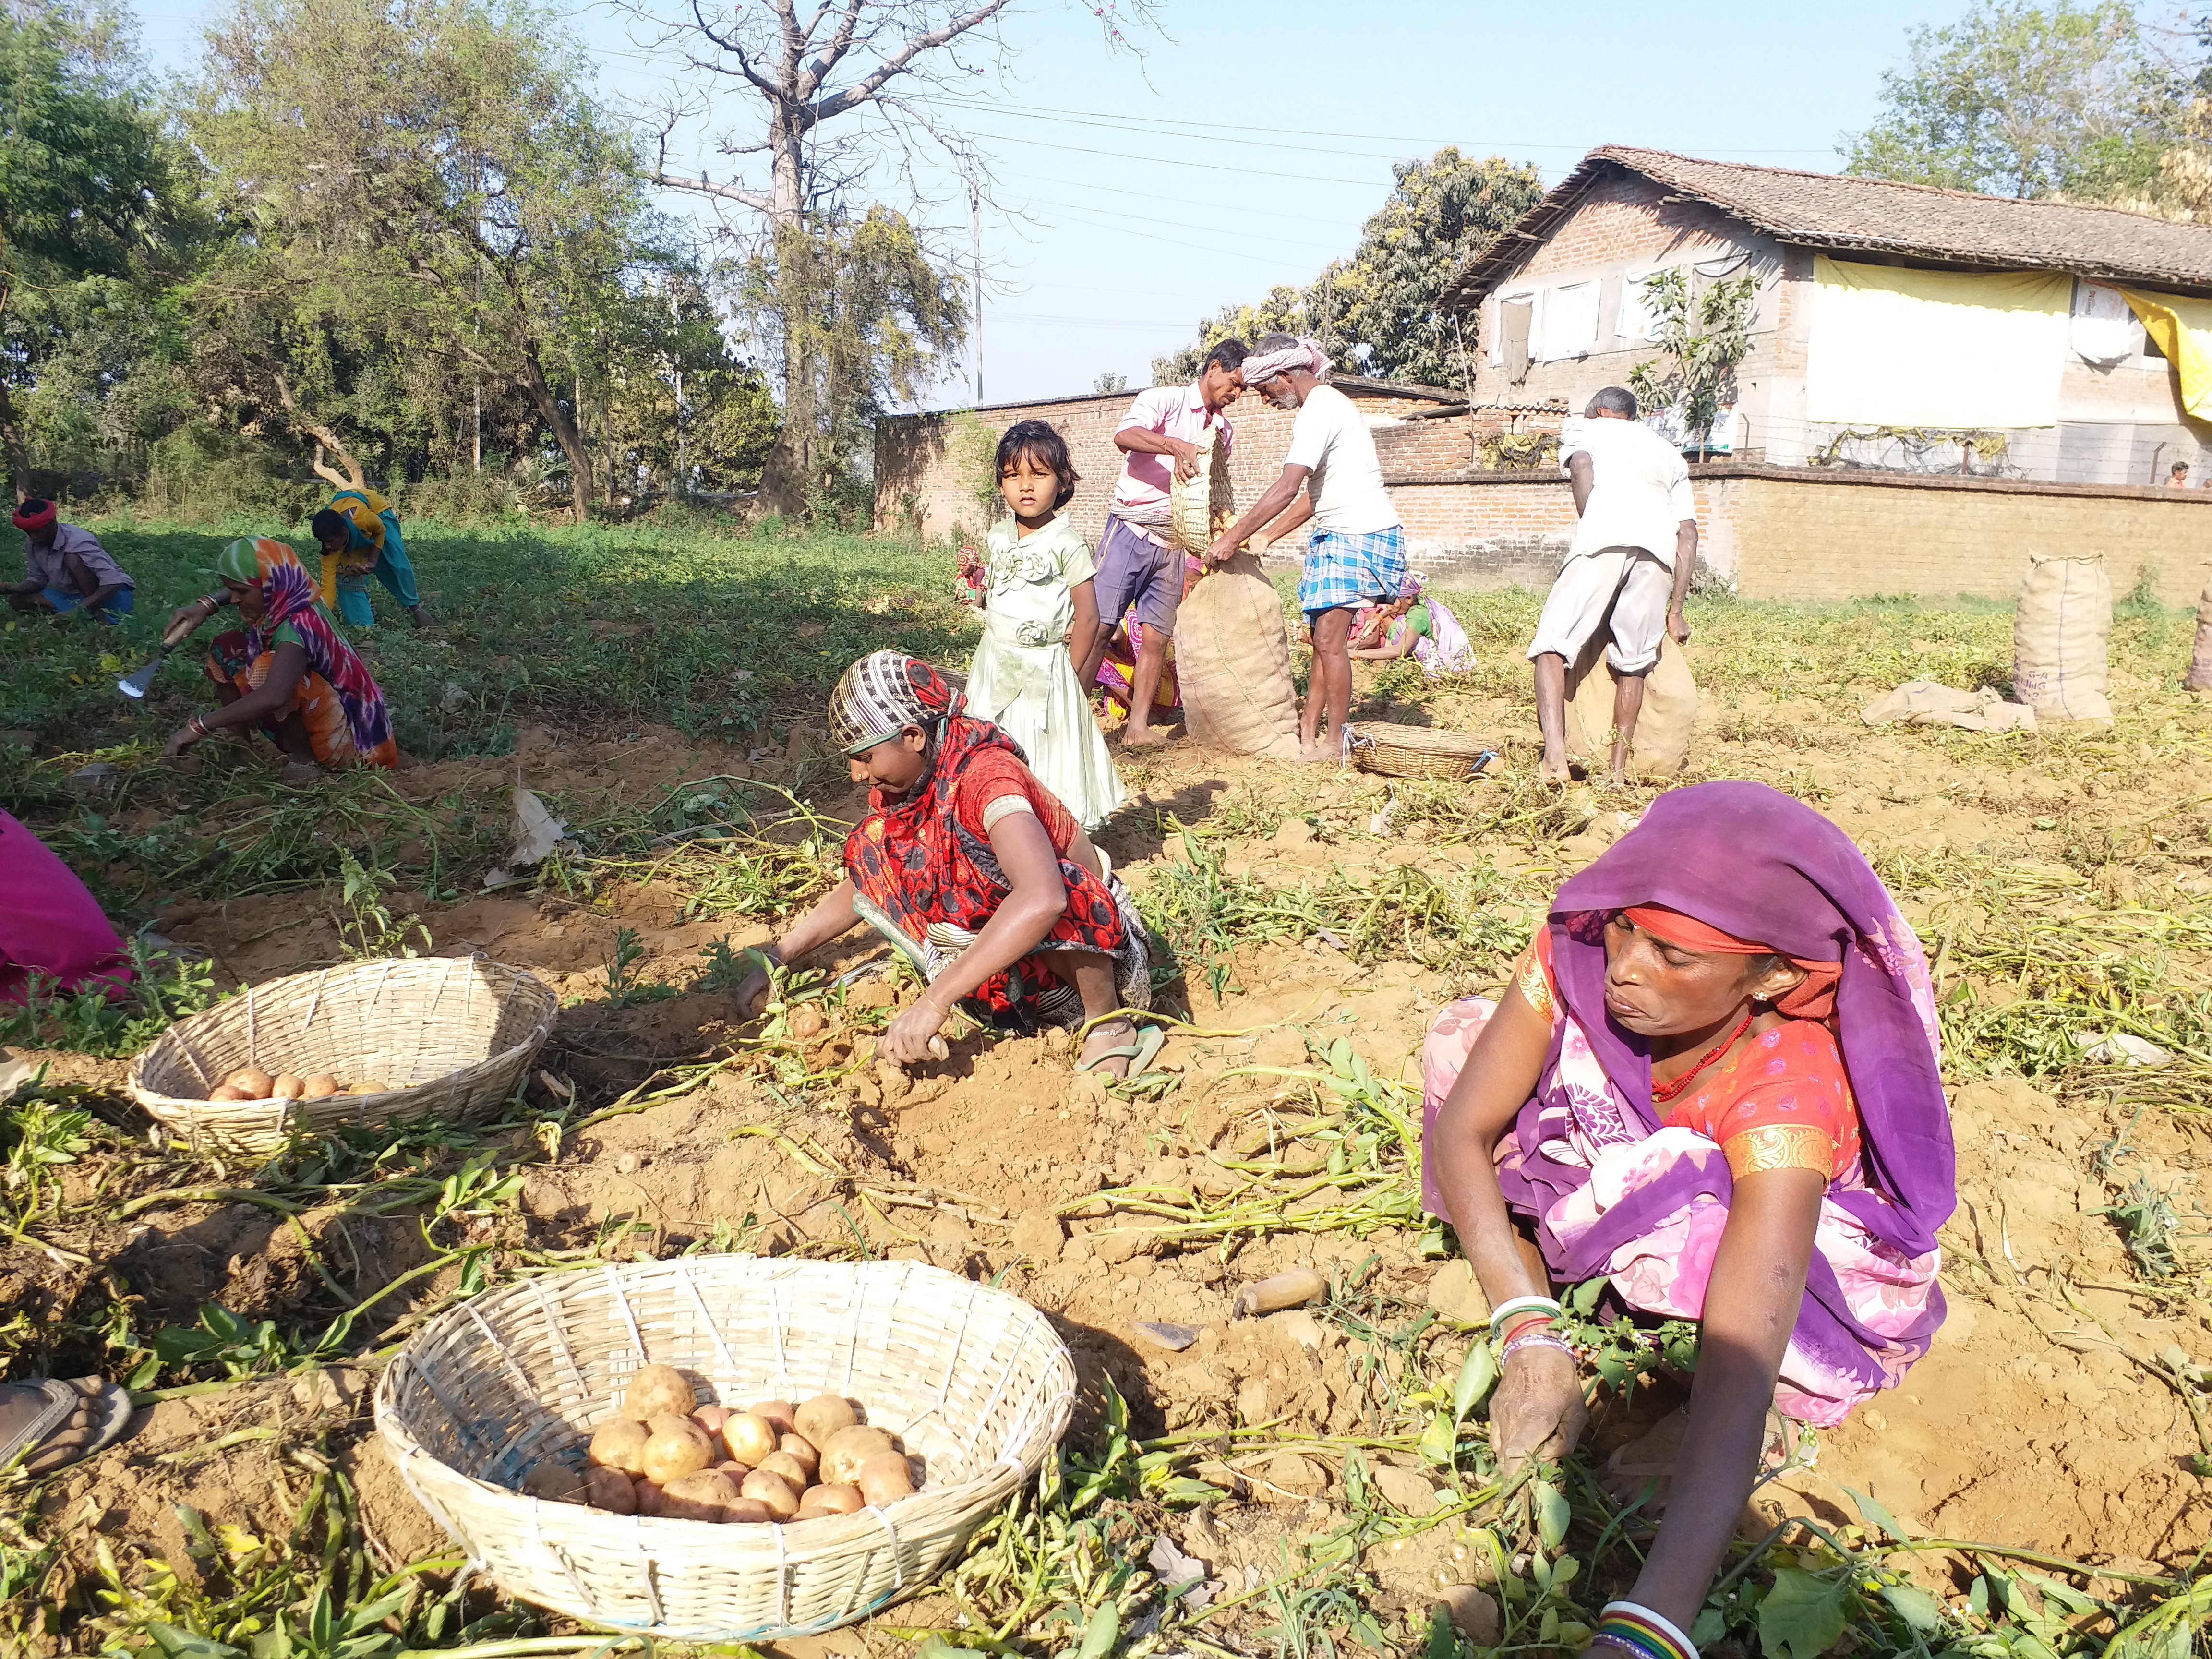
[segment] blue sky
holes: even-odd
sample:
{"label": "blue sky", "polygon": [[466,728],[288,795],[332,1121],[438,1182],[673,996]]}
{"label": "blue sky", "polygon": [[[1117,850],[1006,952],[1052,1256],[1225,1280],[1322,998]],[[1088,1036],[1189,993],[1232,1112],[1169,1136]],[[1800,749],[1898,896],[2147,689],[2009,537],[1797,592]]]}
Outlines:
{"label": "blue sky", "polygon": [[[1286,283],[1302,283],[1356,246],[1361,224],[1389,193],[1391,161],[1426,155],[1443,143],[1534,163],[1553,182],[1589,147],[1613,142],[1809,170],[1833,169],[1838,135],[1871,120],[1881,70],[1900,60],[1910,27],[1950,21],[1962,4],[1860,0],[1844,15],[1807,8],[1698,17],[1649,4],[1501,5],[1430,0],[1237,0],[1162,5],[1163,31],[1130,30],[1143,55],[1106,50],[1091,0],[1027,0],[1005,24],[1006,54],[979,53],[971,91],[936,108],[986,146],[997,179],[983,212],[982,367],[987,402],[1084,392],[1105,371],[1147,385],[1152,358],[1193,339],[1198,318]],[[561,6],[599,71],[601,100],[615,111],[639,111],[675,78],[675,66],[638,49],[638,25],[610,5]],[[200,26],[224,8],[208,0],[157,0],[141,12],[147,58],[159,73],[188,70],[198,59]],[[920,218],[967,260],[969,211],[942,171],[925,167]],[[965,363],[927,400],[939,405],[968,400]],[[697,158],[705,128],[685,129],[671,166]],[[884,199],[908,207],[903,185],[887,173],[874,181]],[[690,214],[691,200],[673,195],[664,206]]]}

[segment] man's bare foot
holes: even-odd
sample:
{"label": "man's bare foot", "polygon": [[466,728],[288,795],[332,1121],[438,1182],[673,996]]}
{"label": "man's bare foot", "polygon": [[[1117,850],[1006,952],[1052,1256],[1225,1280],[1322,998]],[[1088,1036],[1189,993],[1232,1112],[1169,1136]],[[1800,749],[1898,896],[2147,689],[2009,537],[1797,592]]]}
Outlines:
{"label": "man's bare foot", "polygon": [[1172,733],[1147,725],[1139,725],[1133,722],[1125,726],[1121,738],[1124,747],[1140,747],[1158,746],[1172,740]]}
{"label": "man's bare foot", "polygon": [[1335,766],[1340,763],[1341,754],[1340,745],[1323,740],[1309,744],[1302,743],[1299,757],[1301,764]]}
{"label": "man's bare foot", "polygon": [[1564,785],[1571,781],[1571,772],[1568,762],[1563,758],[1555,759],[1547,755],[1540,763],[1538,776],[1540,782]]}
{"label": "man's bare foot", "polygon": [[44,1475],[103,1448],[120,1435],[132,1414],[128,1396],[119,1387],[95,1376],[60,1382],[13,1382],[0,1386],[0,1455],[9,1459],[22,1455],[22,1470],[33,1476]]}
{"label": "man's bare foot", "polygon": [[1133,1053],[1115,1050],[1133,1051],[1139,1033],[1133,1022],[1125,1018],[1107,1021],[1093,1028],[1085,1042],[1076,1064],[1078,1072],[1094,1072],[1118,1082],[1127,1078]]}

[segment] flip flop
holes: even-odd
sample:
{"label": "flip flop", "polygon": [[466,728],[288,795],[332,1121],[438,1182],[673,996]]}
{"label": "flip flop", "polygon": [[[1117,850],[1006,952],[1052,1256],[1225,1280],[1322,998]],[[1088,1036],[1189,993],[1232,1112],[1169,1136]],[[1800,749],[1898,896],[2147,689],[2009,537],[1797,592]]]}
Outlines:
{"label": "flip flop", "polygon": [[[68,1381],[51,1379],[0,1384],[0,1469],[20,1465],[25,1472],[40,1476],[96,1454],[121,1437],[134,1411],[126,1390],[98,1376]],[[46,1444],[82,1412],[91,1437],[83,1445],[51,1449]]]}
{"label": "flip flop", "polygon": [[1160,1028],[1137,1026],[1137,1036],[1131,1042],[1103,1051],[1086,1061],[1079,1061],[1076,1069],[1080,1072],[1092,1071],[1103,1063],[1117,1058],[1126,1058],[1131,1062],[1122,1081],[1140,1074],[1160,1051],[1165,1042],[1165,1034]]}

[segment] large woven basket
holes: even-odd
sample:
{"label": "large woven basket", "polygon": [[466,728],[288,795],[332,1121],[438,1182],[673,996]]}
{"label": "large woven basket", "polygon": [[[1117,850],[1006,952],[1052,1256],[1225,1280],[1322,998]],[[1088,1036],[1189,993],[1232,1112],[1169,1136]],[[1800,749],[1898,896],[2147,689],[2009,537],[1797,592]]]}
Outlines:
{"label": "large woven basket", "polygon": [[1478,775],[1495,754],[1478,738],[1467,734],[1375,721],[1362,721],[1346,726],[1346,750],[1358,769],[1383,775],[1462,781]]}
{"label": "large woven basket", "polygon": [[[916,1262],[844,1263],[725,1255],[544,1275],[504,1287],[440,1315],[408,1342],[379,1382],[374,1417],[386,1448],[410,1490],[466,1551],[471,1565],[520,1598],[597,1625],[691,1642],[748,1642],[818,1632],[856,1621],[924,1588],[979,1524],[1051,1455],[1070,1419],[1076,1380],[1068,1352],[1042,1314],[1012,1295]],[[846,1395],[925,1466],[921,1490],[886,1508],[778,1526],[622,1516],[514,1491],[534,1462],[550,1457],[580,1471],[587,1441],[637,1367],[657,1361],[690,1373],[703,1404]]]}
{"label": "large woven basket", "polygon": [[[340,1124],[434,1115],[457,1121],[509,1096],[550,1031],[559,1005],[554,991],[527,970],[475,958],[378,959],[295,975],[257,986],[167,1030],[133,1063],[127,1079],[130,1094],[151,1116],[193,1147],[252,1154],[274,1152],[296,1134],[321,1133]],[[216,1102],[204,1097],[228,1073],[250,1065],[276,1073],[331,1073],[348,1082],[380,1080],[396,1085],[385,1092],[306,1101]]]}
{"label": "large woven basket", "polygon": [[1209,424],[1198,441],[1198,472],[1188,482],[1170,475],[1169,541],[1176,549],[1191,554],[1202,554],[1234,514],[1234,495],[1229,475],[1226,452],[1217,441],[1219,427]]}

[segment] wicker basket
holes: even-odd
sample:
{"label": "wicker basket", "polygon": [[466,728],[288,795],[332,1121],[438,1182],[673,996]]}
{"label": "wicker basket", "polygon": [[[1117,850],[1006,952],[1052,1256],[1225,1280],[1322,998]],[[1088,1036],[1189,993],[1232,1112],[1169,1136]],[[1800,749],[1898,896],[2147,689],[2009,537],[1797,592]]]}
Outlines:
{"label": "wicker basket", "polygon": [[[515,1595],[584,1621],[689,1642],[747,1642],[815,1633],[854,1622],[923,1589],[975,1528],[1051,1455],[1070,1419],[1076,1380],[1069,1354],[1043,1315],[1012,1295],[914,1261],[839,1263],[726,1255],[538,1276],[442,1313],[408,1341],[379,1382],[374,1417],[387,1451],[411,1492],[466,1551],[470,1563]],[[849,1396],[925,1464],[923,1490],[884,1509],[776,1526],[621,1516],[514,1491],[531,1465],[547,1456],[580,1470],[587,1439],[635,1368],[656,1361],[690,1372],[704,1401],[735,1404],[832,1392]]]}
{"label": "wicker basket", "polygon": [[1219,427],[1209,424],[1198,441],[1198,473],[1190,481],[1170,478],[1169,539],[1173,547],[1189,554],[1201,554],[1234,517],[1234,494],[1229,476],[1226,451],[1217,443]]}
{"label": "wicker basket", "polygon": [[[295,975],[257,986],[167,1030],[131,1065],[128,1091],[151,1116],[193,1147],[253,1154],[275,1152],[294,1135],[322,1132],[343,1123],[435,1115],[456,1120],[508,1097],[550,1031],[559,1004],[551,988],[526,970],[476,958],[380,959]],[[275,1073],[331,1073],[349,1080],[385,1080],[398,1085],[385,1092],[305,1101],[215,1102],[204,1097],[228,1073],[248,1064]]]}
{"label": "wicker basket", "polygon": [[1495,755],[1480,738],[1467,734],[1367,720],[1346,726],[1346,751],[1358,769],[1382,775],[1462,781],[1477,775]]}

